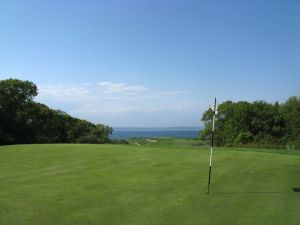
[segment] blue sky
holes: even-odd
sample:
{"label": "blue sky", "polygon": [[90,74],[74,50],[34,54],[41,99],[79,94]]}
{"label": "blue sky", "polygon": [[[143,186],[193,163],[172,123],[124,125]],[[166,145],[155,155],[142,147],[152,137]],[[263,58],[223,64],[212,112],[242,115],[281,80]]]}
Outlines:
{"label": "blue sky", "polygon": [[215,95],[220,102],[227,100],[263,100],[271,102],[284,101],[291,95],[300,96],[300,1],[290,0],[269,0],[251,1],[233,0],[205,1],[121,0],[117,1],[75,0],[53,0],[49,1],[31,0],[0,0],[0,79],[5,79],[10,77],[32,81],[38,85],[40,93],[36,100],[46,104],[53,108],[61,109],[72,115],[98,123],[103,123],[113,126],[201,126],[201,115],[213,101]]}

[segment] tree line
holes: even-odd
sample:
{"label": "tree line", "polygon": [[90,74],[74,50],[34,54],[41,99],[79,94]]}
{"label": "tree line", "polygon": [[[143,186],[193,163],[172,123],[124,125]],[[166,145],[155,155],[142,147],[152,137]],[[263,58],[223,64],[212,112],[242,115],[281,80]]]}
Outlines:
{"label": "tree line", "polygon": [[94,124],[85,120],[75,118],[60,110],[54,110],[43,104],[33,101],[33,98],[38,95],[38,89],[36,85],[29,81],[23,81],[15,79],[8,79],[6,80],[0,80],[0,144],[14,144],[37,143],[106,143],[111,142],[109,136],[114,131],[111,127],[101,124]]}
{"label": "tree line", "polygon": [[[256,101],[252,103],[244,101],[235,102],[229,101],[224,102],[218,106],[218,114],[216,115],[215,132],[214,143],[218,146],[240,146],[251,147],[280,148],[284,147],[291,148],[300,148],[300,98],[294,96],[289,98],[286,102],[280,104],[277,102],[273,104],[262,101]],[[209,109],[203,114],[202,119],[205,127],[199,134],[200,139],[207,140],[210,138],[211,133],[212,121],[211,123],[213,113],[211,109]]]}

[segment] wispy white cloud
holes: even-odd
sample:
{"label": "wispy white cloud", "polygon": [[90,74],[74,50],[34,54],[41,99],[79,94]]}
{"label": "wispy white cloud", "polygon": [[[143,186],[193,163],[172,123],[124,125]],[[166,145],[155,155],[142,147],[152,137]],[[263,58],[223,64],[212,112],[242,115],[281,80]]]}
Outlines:
{"label": "wispy white cloud", "polygon": [[94,104],[84,104],[82,105],[74,108],[71,112],[75,114],[83,114],[98,115],[98,116],[102,115],[104,116],[109,114],[110,115],[114,115],[134,112],[149,113],[155,113],[167,111],[170,112],[170,111],[177,112],[184,112],[195,108],[195,104],[179,104],[177,105],[173,104],[165,105],[167,104],[161,105],[162,104],[152,105],[123,105],[109,104],[104,107],[102,106],[104,105]]}
{"label": "wispy white cloud", "polygon": [[97,99],[94,97],[90,90],[87,84],[79,85],[66,85],[60,84],[56,85],[43,85],[39,86],[39,92],[38,99],[42,99],[54,101],[58,102],[71,103],[76,103],[89,102]]}
{"label": "wispy white cloud", "polygon": [[149,90],[148,88],[142,85],[135,85],[133,86],[127,85],[123,83],[116,83],[104,81],[105,82],[98,82],[97,85],[104,88],[104,91],[107,93],[120,93],[124,92],[128,93],[133,92],[141,92]]}
{"label": "wispy white cloud", "polygon": [[53,84],[49,85],[39,85],[39,94],[37,100],[47,104],[53,108],[58,108],[66,111],[72,115],[82,118],[99,118],[100,120],[113,117],[116,118],[120,118],[126,115],[136,114],[139,115],[149,115],[149,113],[157,113],[180,112],[186,112],[195,106],[186,98],[188,91],[181,91],[177,90],[173,91],[161,91],[153,90],[143,85],[130,85],[122,83],[104,82],[99,82],[97,83],[85,83],[78,85]]}

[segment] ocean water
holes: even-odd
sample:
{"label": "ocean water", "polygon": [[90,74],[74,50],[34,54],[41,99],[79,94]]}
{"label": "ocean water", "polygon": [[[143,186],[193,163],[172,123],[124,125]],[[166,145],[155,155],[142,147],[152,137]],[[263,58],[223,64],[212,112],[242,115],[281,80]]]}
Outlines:
{"label": "ocean water", "polygon": [[201,128],[192,127],[188,127],[186,128],[114,128],[113,134],[111,136],[112,139],[127,139],[137,137],[166,137],[187,138],[196,138],[200,129]]}

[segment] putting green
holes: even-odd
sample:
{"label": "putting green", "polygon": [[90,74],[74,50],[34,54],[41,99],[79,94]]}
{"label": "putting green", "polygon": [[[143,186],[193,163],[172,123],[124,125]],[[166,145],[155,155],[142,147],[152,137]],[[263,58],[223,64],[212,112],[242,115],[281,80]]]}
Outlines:
{"label": "putting green", "polygon": [[285,154],[287,150],[279,150],[272,153],[257,151],[239,151],[227,149],[217,149],[214,154],[214,164],[212,172],[211,194],[207,195],[207,181],[209,150],[191,145],[179,146],[165,144],[161,146],[153,142],[153,146],[140,144],[120,145],[73,145],[69,144],[4,146],[0,147],[0,225],[7,225],[54,225],[82,225],[86,224],[93,225],[190,225],[211,224],[250,225],[257,224],[288,225],[299,224],[300,218],[300,193],[293,192],[292,188],[300,186],[300,159],[299,152]]}

